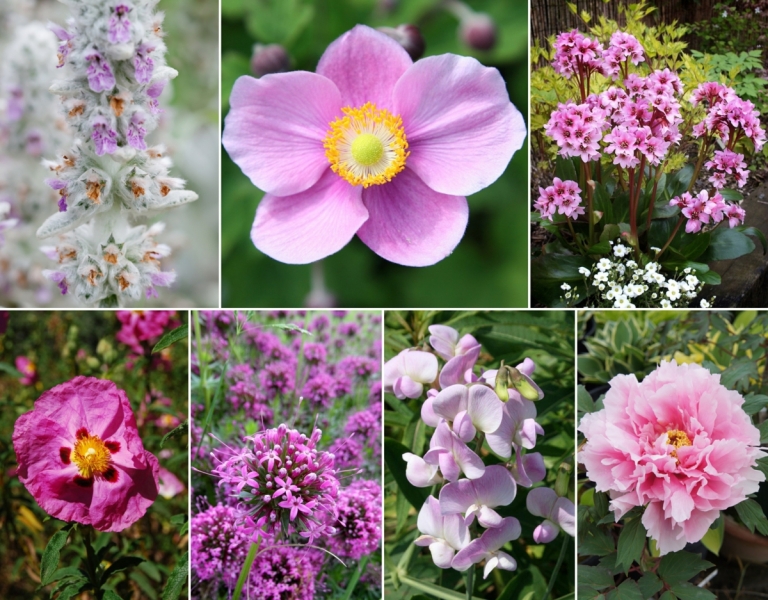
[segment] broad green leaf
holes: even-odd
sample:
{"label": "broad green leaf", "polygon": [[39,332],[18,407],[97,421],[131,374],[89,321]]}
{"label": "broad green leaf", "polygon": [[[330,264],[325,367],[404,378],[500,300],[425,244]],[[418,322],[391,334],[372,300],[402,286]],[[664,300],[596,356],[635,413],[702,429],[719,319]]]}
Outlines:
{"label": "broad green leaf", "polygon": [[584,587],[588,587],[598,591],[615,585],[614,578],[610,571],[604,567],[594,566],[588,566],[580,565],[578,569],[578,584],[579,588]]}
{"label": "broad green leaf", "polygon": [[745,227],[740,229],[744,235],[751,235],[757,237],[760,241],[763,248],[763,254],[767,254],[765,253],[768,252],[768,241],[765,236],[761,230],[755,227]]}
{"label": "broad green leaf", "polygon": [[734,259],[752,252],[756,248],[751,239],[741,232],[735,229],[727,229],[719,228],[712,232],[710,244],[705,253],[700,257],[700,261],[707,263],[718,260],[725,260]]}
{"label": "broad green leaf", "polygon": [[591,268],[592,260],[587,257],[557,254],[544,254],[531,262],[531,292],[534,298],[543,304],[550,305],[555,304],[564,293],[560,286],[565,282],[571,284],[583,284],[583,276],[577,270],[581,267]]}
{"label": "broad green leaf", "polygon": [[188,337],[188,325],[184,324],[176,328],[169,332],[165,333],[152,349],[152,353],[157,353],[177,342]]}
{"label": "broad green leaf", "polygon": [[594,411],[595,407],[594,402],[584,386],[580,385],[577,388],[577,407],[579,412],[584,413],[590,413]]}
{"label": "broad green leaf", "polygon": [[631,579],[627,579],[617,588],[609,592],[606,597],[606,600],[646,600],[640,590],[637,583]]}
{"label": "broad green leaf", "polygon": [[735,506],[736,511],[744,526],[754,534],[755,528],[762,534],[768,536],[768,522],[760,505],[754,500],[748,498]]}
{"label": "broad green leaf", "polygon": [[415,487],[408,480],[405,473],[407,463],[403,460],[402,455],[410,451],[407,447],[389,437],[385,437],[384,444],[384,458],[386,466],[392,474],[398,486],[408,501],[418,511],[419,511],[429,495],[428,489]]}
{"label": "broad green leaf", "polygon": [[24,377],[22,373],[14,367],[8,363],[0,362],[0,371],[7,373],[15,378],[19,378]]}
{"label": "broad green leaf", "polygon": [[118,594],[111,590],[106,590],[103,597],[103,600],[122,600]]}
{"label": "broad green leaf", "polygon": [[663,583],[655,573],[647,572],[638,580],[638,586],[642,594],[643,598],[652,598],[656,593],[662,589]]}
{"label": "broad green leaf", "polygon": [[51,578],[57,570],[61,550],[66,543],[69,534],[75,523],[68,523],[51,537],[43,553],[41,560],[41,568],[40,577],[42,585],[46,585],[53,581]]}
{"label": "broad green leaf", "polygon": [[659,576],[670,586],[687,581],[699,573],[715,565],[702,559],[699,555],[684,551],[679,551],[662,556],[658,571]]}
{"label": "broad green leaf", "polygon": [[[450,590],[429,582],[416,579],[406,576],[401,576],[400,581],[404,584],[442,600],[467,600],[467,595]],[[483,600],[472,595],[471,600]]]}
{"label": "broad green leaf", "polygon": [[624,526],[619,537],[617,551],[617,566],[622,567],[626,573],[634,562],[639,562],[642,552],[644,548],[647,535],[646,530],[641,521],[641,517],[636,517],[630,520],[625,520]]}
{"label": "broad green leaf", "polygon": [[727,369],[722,373],[720,383],[728,389],[733,389],[737,388],[742,391],[749,387],[750,382],[750,378],[757,378],[758,374],[757,369],[757,365],[753,359],[739,359],[733,361]]}
{"label": "broad green leaf", "polygon": [[681,600],[717,600],[717,597],[713,593],[709,591],[686,582],[675,585],[669,591]]}

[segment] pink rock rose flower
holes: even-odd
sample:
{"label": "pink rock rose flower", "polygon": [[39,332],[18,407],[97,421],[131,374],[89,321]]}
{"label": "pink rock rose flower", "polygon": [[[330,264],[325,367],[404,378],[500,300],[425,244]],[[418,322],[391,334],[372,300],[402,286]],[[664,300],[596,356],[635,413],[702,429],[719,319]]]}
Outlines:
{"label": "pink rock rose flower", "polygon": [[504,80],[496,69],[483,66],[476,59],[448,54],[424,58],[414,63],[402,46],[383,33],[360,24],[333,42],[321,57],[316,73],[299,71],[238,79],[233,88],[223,136],[223,147],[257,187],[267,192],[258,208],[250,237],[258,249],[280,262],[299,264],[314,262],[340,250],[356,235],[375,252],[389,261],[409,266],[428,266],[450,255],[464,234],[468,218],[466,197],[490,185],[504,172],[514,152],[522,146],[526,133],[522,116],[510,102]]}
{"label": "pink rock rose flower", "polygon": [[720,377],[695,364],[678,365],[674,362],[664,362],[639,384],[634,375],[620,375],[614,378],[604,400],[604,409],[584,416],[579,427],[587,441],[578,455],[597,491],[610,492],[611,506],[617,521],[634,506],[646,506],[642,522],[662,554],[681,550],[686,544],[699,541],[724,509],[734,506],[756,491],[765,477],[754,465],[761,456],[759,431],[742,408],[743,397],[720,384]]}
{"label": "pink rock rose flower", "polygon": [[80,376],[47,391],[36,401],[34,409],[17,418],[12,439],[17,458],[19,479],[43,509],[55,518],[90,525],[100,531],[122,531],[142,517],[158,495],[158,462],[154,455],[144,449],[127,396],[111,382],[95,378]]}
{"label": "pink rock rose flower", "polygon": [[15,363],[16,369],[23,375],[19,378],[20,384],[28,386],[33,385],[37,382],[38,374],[36,364],[26,356],[20,356],[15,358]]}

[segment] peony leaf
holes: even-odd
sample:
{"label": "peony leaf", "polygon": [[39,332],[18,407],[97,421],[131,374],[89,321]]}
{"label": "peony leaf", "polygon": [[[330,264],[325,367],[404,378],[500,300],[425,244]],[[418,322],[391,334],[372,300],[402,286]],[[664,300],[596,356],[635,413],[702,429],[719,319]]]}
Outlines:
{"label": "peony leaf", "polygon": [[69,534],[75,523],[69,523],[51,537],[42,555],[40,577],[42,585],[46,585],[54,581],[51,577],[53,576],[57,569],[61,550],[64,546],[67,540]]}
{"label": "peony leaf", "polygon": [[665,583],[671,586],[680,583],[686,582],[699,573],[714,566],[713,564],[702,559],[699,555],[683,551],[678,551],[663,556],[659,566],[658,573]]}
{"label": "peony leaf", "polygon": [[762,535],[768,535],[768,521],[764,514],[761,506],[754,500],[749,498],[736,505],[735,508],[738,515],[744,525],[753,534],[756,528]]}
{"label": "peony leaf", "polygon": [[768,396],[764,395],[759,395],[752,393],[745,396],[745,401],[742,407],[745,412],[750,416],[755,414],[768,405]]}
{"label": "peony leaf", "polygon": [[630,520],[625,520],[624,525],[618,540],[618,549],[617,567],[623,567],[625,574],[634,562],[639,562],[644,548],[647,535],[646,530],[641,521],[640,516]]}
{"label": "peony leaf", "polygon": [[669,591],[681,600],[716,600],[717,597],[711,592],[709,591],[686,582],[672,587]]}
{"label": "peony leaf", "polygon": [[630,579],[627,579],[617,588],[613,590],[606,596],[606,600],[645,600],[636,582]]}
{"label": "peony leaf", "polygon": [[603,567],[593,566],[579,566],[578,571],[578,583],[580,596],[582,593],[582,587],[587,587],[598,591],[615,585],[614,578],[610,570]]}
{"label": "peony leaf", "polygon": [[647,572],[638,580],[638,586],[644,598],[652,598],[656,593],[662,589],[663,583],[655,573]]}

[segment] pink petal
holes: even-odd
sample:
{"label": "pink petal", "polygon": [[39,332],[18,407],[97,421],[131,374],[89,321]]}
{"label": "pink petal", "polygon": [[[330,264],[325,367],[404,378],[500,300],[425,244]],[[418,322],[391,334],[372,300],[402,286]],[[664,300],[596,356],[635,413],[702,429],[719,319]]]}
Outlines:
{"label": "pink petal", "polygon": [[319,61],[316,72],[333,81],[341,92],[341,98],[344,106],[359,107],[368,102],[372,102],[380,108],[392,109],[392,96],[395,85],[400,78],[413,63],[406,51],[395,41],[385,34],[363,25],[358,25],[330,44]]}
{"label": "pink petal", "polygon": [[446,364],[440,374],[440,384],[442,388],[459,383],[463,383],[465,379],[464,376],[467,370],[472,369],[479,356],[482,346],[478,345],[465,354],[450,359]]}
{"label": "pink petal", "polygon": [[473,424],[481,431],[488,433],[496,431],[501,423],[504,403],[498,397],[493,390],[482,385],[474,385],[469,388],[468,411],[472,419]]}
{"label": "pink petal", "polygon": [[432,408],[437,415],[451,421],[454,419],[459,412],[467,410],[469,392],[465,385],[456,384],[448,387],[439,392],[432,402]]}
{"label": "pink petal", "polygon": [[421,412],[421,417],[424,422],[428,425],[432,427],[437,427],[441,419],[434,411],[433,403],[434,399],[433,397],[427,397],[427,398],[422,405]]}
{"label": "pink petal", "polygon": [[423,383],[432,383],[437,377],[438,365],[436,357],[431,353],[419,351],[406,351],[402,353],[403,359],[404,371],[415,381]]}
{"label": "pink petal", "polygon": [[464,571],[472,565],[477,563],[484,559],[485,553],[479,539],[475,539],[468,545],[457,553],[452,562],[451,566],[458,571]]}
{"label": "pink petal", "polygon": [[553,512],[554,519],[563,531],[569,535],[575,537],[576,533],[575,514],[575,504],[567,498],[561,497],[557,499]]}
{"label": "pink petal", "polygon": [[456,460],[451,452],[445,452],[440,454],[438,459],[441,473],[446,480],[451,481],[456,481],[461,473],[461,469]]}
{"label": "pink petal", "polygon": [[442,541],[437,541],[429,545],[429,547],[433,561],[437,567],[445,569],[451,567],[451,562],[456,551],[449,545]]}
{"label": "pink petal", "polygon": [[291,264],[305,264],[317,261],[342,249],[351,239],[369,216],[360,199],[360,188],[351,186],[328,168],[324,175],[310,189],[294,195],[280,197],[268,193],[259,204],[250,237],[258,249],[274,259]]}
{"label": "pink petal", "polygon": [[222,143],[232,159],[252,181],[254,185],[268,193],[283,196],[296,194],[312,187],[329,167],[322,142],[331,122],[341,114],[341,95],[332,81],[314,73],[298,71],[264,76],[258,79],[246,76],[238,78],[230,96],[231,108],[225,120]]}
{"label": "pink petal", "polygon": [[432,325],[428,328],[431,334],[429,341],[430,344],[441,357],[447,361],[454,357],[456,345],[459,339],[458,331],[448,326],[442,325]]}
{"label": "pink petal", "polygon": [[456,462],[460,467],[462,472],[470,479],[476,479],[482,476],[485,470],[485,466],[481,458],[474,452],[462,441],[457,438],[454,441],[454,455]]}
{"label": "pink petal", "polygon": [[443,538],[443,517],[440,511],[440,506],[438,500],[433,496],[429,496],[419,512],[417,519],[417,528],[423,534],[439,538]]}
{"label": "pink petal", "polygon": [[540,487],[531,490],[528,494],[526,500],[526,506],[528,511],[535,516],[546,518],[550,518],[553,509],[558,498],[557,494],[553,489],[545,487]]}
{"label": "pink petal", "polygon": [[534,529],[533,537],[536,542],[541,544],[545,544],[550,542],[556,538],[560,530],[558,526],[548,520],[546,520]]}
{"label": "pink petal", "polygon": [[477,513],[477,517],[478,521],[483,527],[490,528],[498,527],[502,520],[502,517],[497,512],[486,506],[481,506]]}
{"label": "pink petal", "polygon": [[467,546],[471,540],[470,534],[468,528],[463,519],[460,515],[449,515],[444,517],[443,524],[444,538],[455,550],[460,550]]}
{"label": "pink petal", "polygon": [[476,494],[471,480],[467,479],[459,479],[461,480],[446,485],[440,490],[439,497],[440,510],[443,515],[458,514],[464,514],[470,506],[476,502]]}
{"label": "pink petal", "polygon": [[411,398],[416,398],[420,397],[423,391],[423,385],[415,382],[408,376],[403,376],[396,380],[393,387],[393,392],[398,399]]}
{"label": "pink petal", "polygon": [[473,481],[476,496],[478,503],[489,507],[504,506],[512,503],[516,495],[516,484],[510,473],[506,467],[502,465],[491,465],[486,467],[483,476]]}
{"label": "pink petal", "polygon": [[439,192],[467,196],[492,184],[505,170],[515,151],[522,147],[526,134],[526,128],[521,114],[510,102],[505,83],[497,69],[485,67],[473,58],[447,54],[425,58],[415,63],[399,80],[394,92],[394,109],[402,118],[411,153],[407,163],[429,187]]}
{"label": "pink petal", "polygon": [[436,466],[427,464],[424,459],[411,453],[403,453],[403,459],[407,462],[406,473],[406,477],[411,484],[417,487],[428,487],[440,481]]}
{"label": "pink petal", "polygon": [[498,550],[507,543],[516,539],[521,535],[521,527],[519,521],[513,517],[507,517],[501,520],[499,527],[486,530],[479,539],[481,545],[485,552],[494,552]]}
{"label": "pink petal", "polygon": [[370,218],[358,231],[359,238],[375,252],[389,261],[407,266],[429,266],[445,258],[452,252],[463,236],[468,221],[468,206],[465,197],[438,193],[431,189],[410,169],[406,168],[387,184],[371,186],[363,191],[363,201],[369,212]]}
{"label": "pink petal", "polygon": [[453,430],[460,440],[466,443],[470,442],[476,436],[476,430],[469,415],[466,411],[461,411],[456,416],[453,423]]}

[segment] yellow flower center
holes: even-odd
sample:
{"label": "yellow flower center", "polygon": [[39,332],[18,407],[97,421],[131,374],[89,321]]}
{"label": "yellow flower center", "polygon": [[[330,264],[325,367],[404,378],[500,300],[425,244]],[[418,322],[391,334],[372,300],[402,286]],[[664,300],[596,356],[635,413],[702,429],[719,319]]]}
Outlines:
{"label": "yellow flower center", "polygon": [[71,455],[71,459],[78,468],[81,476],[86,479],[91,479],[94,475],[106,472],[109,467],[111,453],[107,447],[97,434],[92,436],[86,433],[78,438]]}
{"label": "yellow flower center", "polygon": [[345,114],[328,124],[330,128],[324,140],[325,153],[333,171],[353,185],[362,185],[366,187],[386,183],[405,168],[408,145],[400,116],[393,115],[385,109],[378,109],[373,103],[367,103],[358,108],[345,107],[341,111]]}
{"label": "yellow flower center", "polygon": [[[668,443],[676,447],[671,453],[673,457],[677,458],[677,453],[676,449],[685,446],[691,446],[692,443],[687,435],[684,431],[678,430],[671,430],[667,432],[668,439]],[[678,464],[679,464],[679,459],[677,460]]]}

